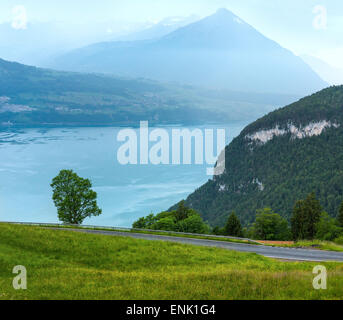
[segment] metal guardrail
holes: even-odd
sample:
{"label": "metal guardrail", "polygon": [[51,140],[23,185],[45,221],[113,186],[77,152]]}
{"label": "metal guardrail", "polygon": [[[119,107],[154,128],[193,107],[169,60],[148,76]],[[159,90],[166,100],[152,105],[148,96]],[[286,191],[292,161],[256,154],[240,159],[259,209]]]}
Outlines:
{"label": "metal guardrail", "polygon": [[135,232],[147,232],[152,234],[157,233],[162,233],[168,235],[178,235],[204,237],[209,237],[213,238],[230,240],[247,241],[260,244],[259,242],[248,238],[233,237],[229,236],[211,235],[206,234],[186,233],[173,231],[157,230],[146,229],[130,228],[120,227],[98,226],[85,225],[69,224],[47,223],[23,222],[12,222],[0,221],[0,223],[5,224],[27,225],[30,226],[54,227],[60,228],[67,227],[73,227],[81,229],[102,230],[114,231]]}

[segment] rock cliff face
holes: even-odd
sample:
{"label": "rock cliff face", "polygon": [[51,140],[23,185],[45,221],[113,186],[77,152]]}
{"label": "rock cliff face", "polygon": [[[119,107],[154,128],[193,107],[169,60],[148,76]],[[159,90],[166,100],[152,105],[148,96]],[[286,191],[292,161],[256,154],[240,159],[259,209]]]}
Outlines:
{"label": "rock cliff face", "polygon": [[323,121],[309,123],[309,124],[303,127],[298,127],[291,123],[287,125],[287,129],[281,129],[279,125],[274,128],[266,130],[261,130],[250,135],[247,135],[245,139],[262,144],[264,144],[276,137],[285,135],[290,134],[293,139],[302,139],[306,137],[309,137],[321,135],[325,129],[333,127],[337,128],[341,125],[336,123],[331,123],[330,121],[322,120]]}

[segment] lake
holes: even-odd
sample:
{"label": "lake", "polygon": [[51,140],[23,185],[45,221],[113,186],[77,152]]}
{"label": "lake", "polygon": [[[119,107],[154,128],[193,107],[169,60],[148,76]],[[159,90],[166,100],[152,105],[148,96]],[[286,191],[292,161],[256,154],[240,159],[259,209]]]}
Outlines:
{"label": "lake", "polygon": [[[207,164],[199,165],[120,165],[117,160],[117,150],[123,143],[117,141],[117,135],[121,128],[97,127],[87,128],[29,129],[5,131],[0,131],[0,221],[42,222],[58,223],[57,213],[52,200],[51,181],[61,169],[72,169],[83,178],[89,178],[93,184],[93,188],[98,194],[98,205],[104,211],[101,216],[85,220],[85,224],[108,226],[130,227],[137,218],[153,213],[159,213],[185,198],[212,177],[206,175]],[[248,124],[235,122],[226,126],[205,126],[209,128],[225,128],[227,133],[226,142],[229,143]],[[170,132],[173,127],[163,127]],[[195,127],[186,127],[192,131]],[[200,126],[200,130],[206,127]]]}

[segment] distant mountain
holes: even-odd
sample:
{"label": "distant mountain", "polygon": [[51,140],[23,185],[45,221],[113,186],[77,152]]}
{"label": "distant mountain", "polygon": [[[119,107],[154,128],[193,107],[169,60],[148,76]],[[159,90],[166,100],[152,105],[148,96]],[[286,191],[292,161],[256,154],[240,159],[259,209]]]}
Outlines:
{"label": "distant mountain", "polygon": [[[60,47],[65,47],[65,40],[61,40],[61,35],[59,34],[55,24],[49,23],[28,23],[26,29],[14,29],[11,25],[11,23],[2,23],[0,26],[0,36],[1,40],[0,47],[0,57],[5,59],[27,63],[45,62],[50,56],[65,53]],[[67,48],[70,50],[75,47],[68,46]]]}
{"label": "distant mountain", "polygon": [[162,37],[182,27],[194,22],[199,19],[197,16],[193,15],[187,18],[179,17],[169,17],[157,23],[138,31],[131,33],[127,35],[115,38],[115,41],[135,41],[148,40],[157,39]]}
{"label": "distant mountain", "polygon": [[322,60],[312,56],[308,55],[302,55],[301,58],[319,75],[327,82],[332,85],[342,85],[343,83],[343,69],[336,68],[323,61]]}
{"label": "distant mountain", "polygon": [[223,175],[215,177],[190,195],[186,201],[187,205],[200,211],[202,216],[213,225],[223,226],[230,212],[235,211],[245,225],[254,221],[257,209],[269,207],[286,218],[290,218],[294,204],[297,200],[305,198],[308,193],[315,192],[325,210],[332,216],[336,216],[343,198],[343,86],[326,89],[301,100],[284,108],[273,112],[246,127],[242,132],[226,149],[226,169]]}
{"label": "distant mountain", "polygon": [[6,127],[10,125],[22,126],[91,125],[138,125],[140,120],[148,120],[153,124],[226,122],[238,120],[245,120],[257,117],[267,111],[273,110],[278,105],[285,101],[293,101],[295,97],[283,95],[244,94],[238,92],[216,91],[205,90],[187,86],[166,85],[151,81],[143,80],[133,80],[102,75],[61,72],[33,67],[7,61],[0,59],[0,126]]}
{"label": "distant mountain", "polygon": [[[25,29],[14,29],[10,23],[0,23],[0,57],[4,59],[32,65],[45,66],[57,56],[75,49],[96,42],[113,40],[116,36],[124,34],[123,27],[119,23],[112,23],[100,22],[89,24],[81,22],[70,23],[54,22],[28,22]],[[143,28],[142,24],[135,25],[127,24],[126,28],[132,30],[139,28]]]}
{"label": "distant mountain", "polygon": [[123,42],[106,42],[96,44],[73,51],[57,59],[54,66],[60,69],[78,71],[112,73],[124,76],[148,78],[166,82],[170,81],[207,87],[211,88],[250,92],[262,92],[294,94],[309,94],[325,87],[326,83],[300,58],[280,46],[275,42],[265,37],[238,17],[226,9],[220,9],[213,15],[179,29],[157,40],[150,40]]}

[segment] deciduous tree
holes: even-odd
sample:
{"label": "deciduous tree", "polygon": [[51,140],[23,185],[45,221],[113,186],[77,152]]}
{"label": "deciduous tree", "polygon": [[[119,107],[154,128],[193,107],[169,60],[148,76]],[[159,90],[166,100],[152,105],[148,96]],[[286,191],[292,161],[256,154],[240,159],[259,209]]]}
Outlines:
{"label": "deciduous tree", "polygon": [[58,212],[58,217],[61,222],[72,224],[82,224],[85,218],[93,216],[98,216],[103,212],[97,205],[97,193],[92,190],[92,185],[89,179],[83,179],[71,170],[61,170],[58,176],[53,179],[51,186],[53,190],[53,200]]}

